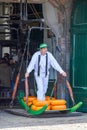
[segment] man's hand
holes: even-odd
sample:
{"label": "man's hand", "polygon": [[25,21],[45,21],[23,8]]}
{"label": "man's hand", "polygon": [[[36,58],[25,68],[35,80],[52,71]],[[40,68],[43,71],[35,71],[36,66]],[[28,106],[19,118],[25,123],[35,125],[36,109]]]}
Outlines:
{"label": "man's hand", "polygon": [[65,77],[67,76],[66,72],[62,72],[61,75]]}
{"label": "man's hand", "polygon": [[25,74],[25,78],[28,78],[29,77],[29,73],[27,71]]}

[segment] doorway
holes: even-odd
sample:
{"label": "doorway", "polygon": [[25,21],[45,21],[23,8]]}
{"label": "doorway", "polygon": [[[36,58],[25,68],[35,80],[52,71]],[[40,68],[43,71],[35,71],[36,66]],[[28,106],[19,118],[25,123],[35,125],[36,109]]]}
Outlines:
{"label": "doorway", "polygon": [[87,10],[87,1],[85,0],[80,0],[76,1],[72,12],[71,21],[71,45],[72,49],[71,54],[71,75],[70,73],[71,77],[70,76],[71,80],[71,83],[73,90],[75,98],[75,100],[76,102],[83,101],[83,105],[79,111],[86,112],[87,112],[87,106],[86,108],[87,104],[87,12],[86,14]]}

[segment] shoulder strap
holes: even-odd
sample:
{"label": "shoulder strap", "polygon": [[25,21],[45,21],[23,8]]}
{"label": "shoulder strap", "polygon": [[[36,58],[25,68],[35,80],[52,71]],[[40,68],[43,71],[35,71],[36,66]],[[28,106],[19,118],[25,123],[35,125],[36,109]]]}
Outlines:
{"label": "shoulder strap", "polygon": [[40,55],[38,55],[38,76],[40,76],[40,63],[39,65],[40,61]]}
{"label": "shoulder strap", "polygon": [[48,54],[46,52],[46,65],[45,72],[45,76],[47,76],[47,72],[48,66]]}

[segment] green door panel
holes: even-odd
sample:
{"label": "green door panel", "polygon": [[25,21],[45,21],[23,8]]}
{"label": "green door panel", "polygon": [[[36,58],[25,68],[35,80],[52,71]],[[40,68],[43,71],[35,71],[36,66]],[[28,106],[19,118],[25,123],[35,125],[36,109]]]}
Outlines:
{"label": "green door panel", "polygon": [[71,60],[72,58],[72,73],[73,83],[72,81],[73,87],[87,87],[87,59],[86,61],[87,57],[87,32],[83,33],[79,33],[78,31],[78,34],[73,34],[73,47],[72,45],[73,49],[72,54]]}
{"label": "green door panel", "polygon": [[73,8],[71,19],[71,47],[72,49],[71,54],[70,75],[71,84],[74,94],[75,100],[76,102],[81,101],[83,101],[83,107],[81,107],[80,111],[85,112],[87,112],[87,0],[77,0]]}
{"label": "green door panel", "polygon": [[74,8],[73,8],[71,20],[73,21],[71,21],[72,23],[71,22],[72,25],[70,26],[75,25],[73,26],[77,25],[75,26],[79,25],[83,26],[81,25],[87,25],[87,0],[77,0],[74,5]]}

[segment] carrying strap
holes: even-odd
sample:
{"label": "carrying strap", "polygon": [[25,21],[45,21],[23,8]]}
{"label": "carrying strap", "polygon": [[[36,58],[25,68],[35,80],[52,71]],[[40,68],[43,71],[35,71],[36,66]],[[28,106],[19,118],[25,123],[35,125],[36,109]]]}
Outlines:
{"label": "carrying strap", "polygon": [[45,72],[45,76],[47,76],[47,72],[48,64],[48,54],[46,52],[46,65]]}
{"label": "carrying strap", "polygon": [[38,76],[40,76],[40,55],[38,55]]}
{"label": "carrying strap", "polygon": [[[46,52],[46,65],[45,72],[45,76],[47,76],[47,72],[48,64],[48,54]],[[39,54],[38,56],[38,76],[40,76],[40,60],[41,56]]]}

